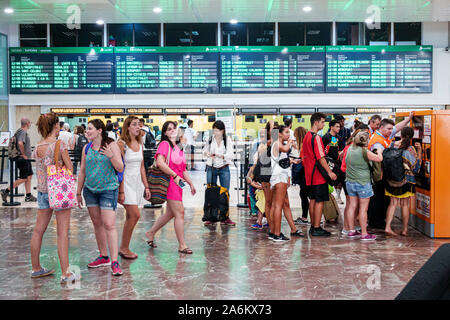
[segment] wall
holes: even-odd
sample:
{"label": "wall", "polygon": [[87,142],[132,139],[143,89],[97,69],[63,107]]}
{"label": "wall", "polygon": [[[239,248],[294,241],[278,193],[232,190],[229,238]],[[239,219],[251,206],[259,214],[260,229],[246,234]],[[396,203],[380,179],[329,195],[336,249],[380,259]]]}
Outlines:
{"label": "wall", "polygon": [[28,132],[30,138],[31,146],[35,146],[40,139],[40,135],[38,133],[36,123],[40,115],[40,108],[36,106],[17,106],[15,116],[16,114],[15,121],[15,129],[20,128],[21,125],[20,122],[22,118],[28,118],[31,122],[31,126]]}
{"label": "wall", "polygon": [[446,48],[449,44],[449,22],[422,22],[422,45],[432,45],[435,47]]}

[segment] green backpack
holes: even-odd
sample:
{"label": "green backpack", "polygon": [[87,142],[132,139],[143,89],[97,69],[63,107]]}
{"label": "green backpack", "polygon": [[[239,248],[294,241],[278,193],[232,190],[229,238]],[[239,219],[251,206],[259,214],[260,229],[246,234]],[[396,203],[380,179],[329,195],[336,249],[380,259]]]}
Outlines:
{"label": "green backpack", "polygon": [[367,162],[370,172],[372,183],[373,184],[374,184],[382,180],[383,176],[381,162],[372,162],[372,165],[371,165],[367,155],[367,148],[362,148],[362,152],[364,160]]}

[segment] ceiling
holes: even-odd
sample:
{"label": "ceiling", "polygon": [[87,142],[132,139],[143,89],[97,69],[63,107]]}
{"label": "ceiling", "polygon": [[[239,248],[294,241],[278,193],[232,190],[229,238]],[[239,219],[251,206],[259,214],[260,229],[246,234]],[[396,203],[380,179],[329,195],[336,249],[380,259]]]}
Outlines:
{"label": "ceiling", "polygon": [[[100,19],[108,23],[124,23],[199,22],[228,22],[231,18],[243,22],[291,22],[326,21],[361,22],[371,15],[365,11],[374,4],[379,9],[381,22],[415,22],[438,21],[450,21],[450,0],[89,0],[85,1],[77,0],[0,0],[0,23],[65,23],[71,14],[66,12],[69,5],[77,4],[81,10],[81,23],[92,23]],[[11,7],[16,11],[11,15],[3,13],[5,7]],[[163,11],[159,14],[153,12],[153,8],[159,6]],[[304,6],[310,6],[312,11],[307,13],[302,10]]]}

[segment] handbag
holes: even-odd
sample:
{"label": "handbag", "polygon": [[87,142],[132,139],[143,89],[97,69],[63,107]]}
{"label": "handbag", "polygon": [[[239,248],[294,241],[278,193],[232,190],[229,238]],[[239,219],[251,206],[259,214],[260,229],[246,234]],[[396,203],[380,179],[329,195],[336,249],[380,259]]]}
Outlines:
{"label": "handbag", "polygon": [[58,164],[60,149],[60,139],[55,144],[54,159],[55,164],[47,167],[47,179],[48,191],[49,205],[51,209],[69,209],[77,206],[75,179],[71,171],[64,166],[60,168]]}
{"label": "handbag", "polygon": [[[148,170],[147,177],[149,188],[151,193],[151,197],[149,201],[153,204],[163,204],[167,199],[167,192],[171,177],[167,174],[157,167],[157,161],[154,161],[151,166]],[[166,159],[166,164],[169,166],[171,151],[170,145],[169,148],[168,156]]]}

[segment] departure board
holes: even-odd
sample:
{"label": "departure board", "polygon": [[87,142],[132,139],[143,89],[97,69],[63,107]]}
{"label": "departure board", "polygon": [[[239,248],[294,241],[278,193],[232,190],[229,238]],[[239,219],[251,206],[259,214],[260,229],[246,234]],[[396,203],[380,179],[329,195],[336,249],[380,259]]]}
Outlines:
{"label": "departure board", "polygon": [[7,68],[8,55],[7,42],[7,37],[4,35],[0,34],[0,99],[6,99],[8,94]]}
{"label": "departure board", "polygon": [[113,62],[114,52],[113,48],[87,47],[75,47],[73,48],[66,47],[62,48],[10,48],[10,94],[47,94],[88,93],[92,94],[105,93],[113,93],[114,89],[113,85],[114,83]]}
{"label": "departure board", "polygon": [[432,93],[432,46],[328,46],[326,50],[327,64],[327,76],[326,93]]}
{"label": "departure board", "polygon": [[220,56],[221,64],[221,93],[324,93],[325,51],[325,47],[321,46],[307,46],[303,47],[291,46],[285,47],[281,46],[279,47],[221,47],[221,52]]}
{"label": "departure board", "polygon": [[219,93],[219,70],[218,66],[219,56],[219,47],[115,47],[116,81],[116,93]]}

